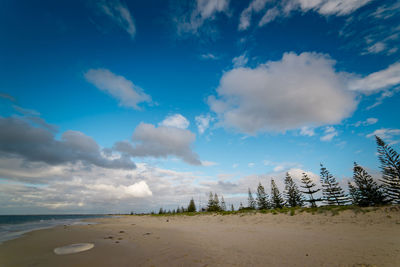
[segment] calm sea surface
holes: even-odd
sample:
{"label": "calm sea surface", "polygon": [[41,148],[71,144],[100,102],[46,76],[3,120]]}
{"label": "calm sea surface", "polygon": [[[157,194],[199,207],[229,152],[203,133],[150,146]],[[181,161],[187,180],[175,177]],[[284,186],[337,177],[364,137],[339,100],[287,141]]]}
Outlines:
{"label": "calm sea surface", "polygon": [[53,227],[57,225],[69,225],[86,224],[90,224],[90,222],[84,222],[81,220],[86,220],[92,218],[99,218],[107,216],[105,215],[0,215],[0,243],[5,241],[19,237],[28,232],[35,230],[49,228]]}

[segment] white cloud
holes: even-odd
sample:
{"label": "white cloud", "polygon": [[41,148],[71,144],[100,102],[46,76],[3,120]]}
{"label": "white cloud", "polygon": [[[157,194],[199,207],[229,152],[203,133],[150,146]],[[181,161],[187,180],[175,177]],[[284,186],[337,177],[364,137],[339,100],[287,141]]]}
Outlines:
{"label": "white cloud", "polygon": [[87,81],[93,84],[99,89],[108,93],[118,100],[121,106],[130,107],[135,109],[139,109],[138,104],[142,102],[151,102],[151,97],[143,92],[141,88],[135,85],[129,80],[122,76],[117,75],[106,69],[89,69],[84,75]]}
{"label": "white cloud", "polygon": [[243,10],[240,16],[240,23],[238,27],[239,30],[245,30],[250,26],[251,22],[251,18],[253,13],[257,13],[263,10],[268,0],[252,0],[247,8]]}
{"label": "white cloud", "polygon": [[391,65],[385,69],[372,73],[365,77],[352,80],[349,84],[349,88],[352,90],[357,91],[368,94],[369,93],[373,93],[382,90],[388,89],[391,87],[400,85],[400,61]]}
{"label": "white cloud", "polygon": [[280,12],[279,11],[276,7],[269,9],[264,15],[261,19],[258,25],[260,27],[266,24],[267,24],[272,21],[279,16]]}
{"label": "white cloud", "polygon": [[206,53],[208,54],[202,54],[201,57],[202,59],[207,60],[216,60],[220,58],[215,55],[211,53]]}
{"label": "white cloud", "polygon": [[207,167],[214,166],[218,165],[218,163],[210,161],[201,161],[202,165]]}
{"label": "white cloud", "polygon": [[367,135],[368,138],[374,137],[375,135],[380,137],[386,141],[390,144],[395,144],[399,142],[399,140],[397,139],[400,134],[400,129],[381,128],[374,131],[374,132]]}
{"label": "white cloud", "polygon": [[183,16],[177,19],[178,25],[178,34],[190,32],[190,33],[197,34],[199,29],[206,21],[215,19],[215,18],[218,13],[227,13],[229,8],[229,0],[196,0],[196,6],[190,13],[186,12]]}
{"label": "white cloud", "polygon": [[263,163],[266,166],[273,166],[273,171],[275,172],[279,172],[286,171],[293,168],[300,168],[301,166],[301,164],[294,162],[275,162],[267,160],[264,160]]}
{"label": "white cloud", "polygon": [[136,33],[136,28],[133,17],[130,12],[127,6],[123,3],[118,0],[103,0],[96,3],[99,10],[113,20],[117,25],[123,29],[132,37],[133,39]]}
{"label": "white cloud", "polygon": [[314,129],[306,126],[302,127],[301,126],[300,135],[306,136],[310,136],[310,137],[315,135]]}
{"label": "white cloud", "polygon": [[173,127],[179,128],[182,129],[186,129],[189,127],[190,123],[185,117],[180,114],[175,114],[167,117],[160,123],[159,124],[160,126]]}
{"label": "white cloud", "polygon": [[199,134],[202,134],[209,128],[210,124],[213,120],[213,119],[210,114],[206,114],[208,115],[200,115],[195,117],[196,124],[198,128]]}
{"label": "white cloud", "polygon": [[375,124],[379,121],[378,120],[377,118],[369,118],[364,121],[359,121],[354,124],[355,127],[363,126],[367,126]]}
{"label": "white cloud", "polygon": [[210,96],[207,101],[211,109],[218,115],[220,122],[223,126],[235,128],[244,133],[253,134],[262,131],[282,131],[304,127],[316,126],[337,123],[351,115],[357,105],[354,95],[346,89],[347,79],[345,74],[336,72],[334,68],[335,61],[323,54],[311,53],[303,53],[299,55],[292,53],[285,53],[280,61],[270,61],[255,68],[238,68],[225,72],[217,89],[218,97]]}
{"label": "white cloud", "polygon": [[324,132],[324,136],[323,136],[319,139],[322,141],[328,141],[328,142],[332,140],[335,136],[338,136],[338,132],[337,131],[334,127],[330,126],[326,127]]}
{"label": "white cloud", "polygon": [[386,48],[386,44],[382,42],[378,42],[368,47],[367,48],[368,53],[371,53],[376,54],[381,52],[385,50]]}
{"label": "white cloud", "polygon": [[290,16],[291,12],[298,11],[304,13],[312,11],[316,12],[323,16],[345,16],[350,14],[372,1],[373,0],[289,0],[285,1],[275,1],[276,3],[274,7],[266,11],[265,15],[262,18],[259,23],[259,26],[262,26],[272,21],[278,17],[285,17]]}
{"label": "white cloud", "polygon": [[248,62],[248,58],[246,53],[245,53],[241,55],[233,58],[232,61],[234,68],[244,67],[247,63]]}
{"label": "white cloud", "polygon": [[249,164],[248,162],[248,167],[251,168],[255,166],[255,163],[251,162]]}
{"label": "white cloud", "polygon": [[160,126],[158,128],[151,124],[140,123],[136,128],[133,134],[132,140],[135,144],[133,145],[127,141],[118,142],[114,145],[114,149],[121,153],[134,157],[154,157],[158,158],[161,157],[165,158],[169,156],[175,156],[190,164],[197,165],[202,165],[196,153],[192,151],[191,146],[196,137],[195,134],[188,130],[174,127]]}

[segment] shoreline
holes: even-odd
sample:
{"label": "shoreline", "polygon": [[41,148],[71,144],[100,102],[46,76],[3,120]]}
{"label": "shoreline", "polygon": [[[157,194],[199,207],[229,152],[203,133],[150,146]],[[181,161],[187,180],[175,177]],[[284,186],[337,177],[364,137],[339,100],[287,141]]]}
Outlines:
{"label": "shoreline", "polygon": [[[300,213],[293,216],[286,214],[241,214],[229,215],[207,214],[199,216],[163,216],[139,215],[91,219],[98,224],[91,225],[57,226],[53,228],[33,231],[17,239],[7,241],[0,245],[0,266],[11,266],[183,266],[251,266],[393,266],[400,261],[400,212],[382,208],[366,213],[355,213],[351,211],[344,211],[337,215]],[[53,249],[75,243],[92,243],[96,246],[88,251],[62,256],[54,254]]]}

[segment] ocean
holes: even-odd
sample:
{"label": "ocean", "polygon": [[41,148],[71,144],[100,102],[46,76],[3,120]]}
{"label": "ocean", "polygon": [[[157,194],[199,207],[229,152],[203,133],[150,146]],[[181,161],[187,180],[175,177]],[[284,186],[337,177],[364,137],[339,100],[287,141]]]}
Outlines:
{"label": "ocean", "polygon": [[105,217],[108,215],[0,215],[0,244],[5,241],[17,238],[28,232],[35,230],[50,228],[59,225],[68,225],[87,224],[91,224],[91,222],[83,222],[84,219],[97,218]]}

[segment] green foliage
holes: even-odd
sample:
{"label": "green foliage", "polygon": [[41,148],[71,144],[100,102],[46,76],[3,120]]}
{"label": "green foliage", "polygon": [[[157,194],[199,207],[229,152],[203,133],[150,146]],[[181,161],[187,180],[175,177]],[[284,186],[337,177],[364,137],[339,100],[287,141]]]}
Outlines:
{"label": "green foliage", "polygon": [[272,178],[271,180],[271,201],[272,207],[276,209],[278,208],[282,208],[284,205],[284,201],[278,188],[276,185],[274,180]]}
{"label": "green foliage", "polygon": [[213,212],[222,210],[219,204],[219,202],[218,196],[215,192],[214,196],[212,192],[210,192],[209,197],[209,199],[207,207],[207,211],[211,211]]}
{"label": "green foliage", "polygon": [[285,186],[284,195],[286,199],[286,202],[289,207],[299,207],[303,206],[303,197],[297,186],[288,172],[286,173],[285,182]]}
{"label": "green foliage", "polygon": [[195,203],[193,197],[190,201],[190,202],[187,209],[188,212],[196,212],[196,208]]}
{"label": "green foliage", "polygon": [[381,205],[385,204],[385,197],[382,190],[382,187],[378,185],[368,173],[360,166],[354,163],[353,174],[354,185],[349,182],[348,184],[349,188],[350,197],[353,205],[364,206],[372,206]]}
{"label": "green foliage", "polygon": [[161,207],[158,214],[164,214],[164,211]]}
{"label": "green foliage", "polygon": [[321,164],[321,173],[320,171],[321,178],[321,182],[323,189],[323,200],[329,205],[344,205],[348,203],[348,199],[344,191],[339,185],[339,184],[336,180],[336,178],[332,176],[326,168]]}
{"label": "green foliage", "polygon": [[259,210],[269,209],[270,208],[270,204],[269,202],[267,193],[266,193],[264,188],[260,182],[257,188],[257,195],[256,199],[257,203],[257,206]]}
{"label": "green foliage", "polygon": [[311,180],[306,173],[303,173],[303,176],[301,180],[303,185],[299,187],[301,187],[305,189],[305,191],[300,191],[303,193],[307,195],[308,195],[309,199],[304,200],[309,203],[313,208],[317,207],[317,202],[322,201],[322,199],[320,198],[315,199],[313,195],[313,194],[318,192],[322,189],[313,189],[316,185]]}
{"label": "green foliage", "polygon": [[382,176],[381,180],[383,184],[383,188],[388,201],[396,204],[400,204],[400,158],[398,153],[384,142],[382,139],[375,135],[377,145],[378,155],[379,160],[381,164]]}

